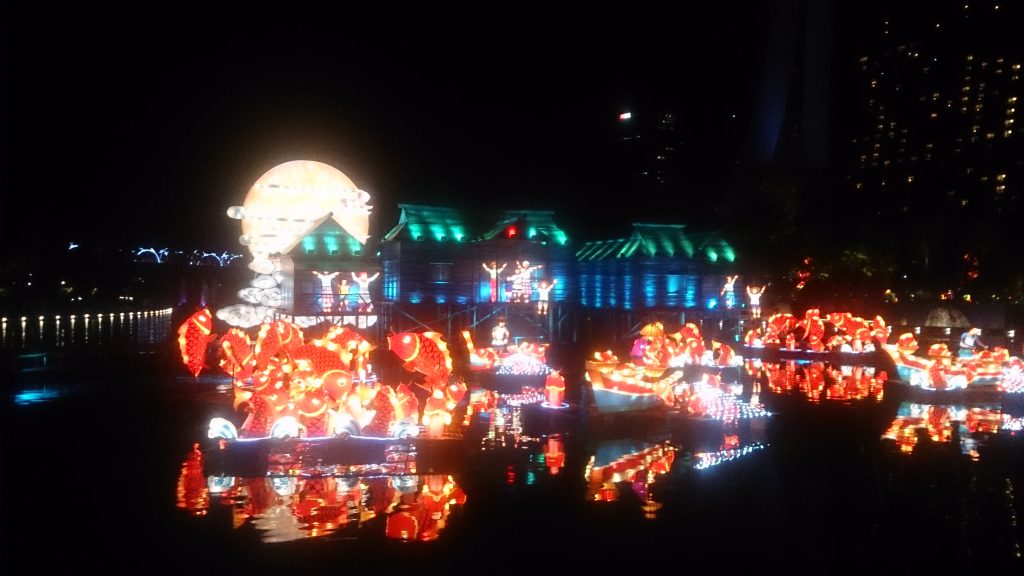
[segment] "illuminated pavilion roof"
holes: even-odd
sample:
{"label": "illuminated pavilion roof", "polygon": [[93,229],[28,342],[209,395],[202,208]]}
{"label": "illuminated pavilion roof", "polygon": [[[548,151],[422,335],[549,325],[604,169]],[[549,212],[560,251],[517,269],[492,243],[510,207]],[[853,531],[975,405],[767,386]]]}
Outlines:
{"label": "illuminated pavilion roof", "polygon": [[515,226],[517,233],[528,239],[544,241],[550,240],[558,244],[564,244],[568,241],[567,234],[554,222],[554,212],[541,210],[509,210],[483,211],[451,207],[410,204],[400,204],[401,214],[395,227],[383,236],[383,241],[389,241],[400,237],[414,241],[461,242],[470,242],[491,240],[507,233],[509,227]]}
{"label": "illuminated pavilion roof", "polygon": [[295,252],[302,255],[322,257],[327,256],[359,256],[364,248],[362,243],[333,219],[332,214],[329,213],[317,221],[307,233],[299,237],[283,251],[286,254]]}
{"label": "illuminated pavilion roof", "polygon": [[685,225],[677,224],[656,224],[634,223],[632,234],[627,238],[593,241],[584,243],[576,253],[577,259],[583,261],[593,261],[609,259],[650,258],[702,258],[712,263],[721,261],[732,263],[735,259],[734,249],[722,238],[714,233],[686,234],[684,231]]}

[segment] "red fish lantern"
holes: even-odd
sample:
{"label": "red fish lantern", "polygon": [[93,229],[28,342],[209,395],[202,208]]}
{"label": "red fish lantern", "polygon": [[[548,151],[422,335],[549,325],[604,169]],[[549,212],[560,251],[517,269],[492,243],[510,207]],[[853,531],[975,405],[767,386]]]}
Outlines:
{"label": "red fish lantern", "polygon": [[445,342],[438,333],[431,332],[419,333],[404,332],[388,336],[389,348],[404,361],[406,369],[423,374],[428,382],[432,384],[446,384],[452,369],[452,361]]}
{"label": "red fish lantern", "polygon": [[190,316],[178,329],[178,342],[183,362],[193,376],[198,376],[204,367],[207,349],[207,345],[212,337],[212,318],[209,310],[204,308]]}
{"label": "red fish lantern", "polygon": [[221,360],[219,364],[222,369],[236,380],[246,380],[251,377],[256,364],[256,359],[248,335],[238,328],[232,328],[223,335],[219,342]]}

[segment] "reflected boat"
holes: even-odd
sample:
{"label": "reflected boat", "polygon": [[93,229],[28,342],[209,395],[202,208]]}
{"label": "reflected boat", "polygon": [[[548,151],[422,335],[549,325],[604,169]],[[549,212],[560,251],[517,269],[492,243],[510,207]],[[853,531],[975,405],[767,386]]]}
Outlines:
{"label": "reflected boat", "polygon": [[777,396],[801,395],[813,403],[825,401],[856,402],[864,401],[879,402],[883,399],[887,387],[890,383],[889,372],[869,365],[836,365],[820,362],[805,363],[793,361],[767,362],[749,361],[746,369],[753,379],[767,391]]}
{"label": "reflected boat", "polygon": [[907,454],[912,453],[926,443],[937,445],[948,445],[966,455],[975,459],[979,458],[979,445],[985,442],[988,436],[999,433],[1006,419],[1008,426],[1013,419],[1004,414],[998,405],[929,404],[903,401],[900,405],[896,416],[882,436],[883,440],[892,440],[899,451]]}
{"label": "reflected boat", "polygon": [[204,467],[203,456],[197,446],[184,462],[178,483],[177,506],[197,516],[205,516],[215,512],[230,512],[232,528],[239,529],[249,525],[259,530],[262,542],[275,543],[311,538],[350,537],[383,533],[387,538],[411,541],[437,540],[451,513],[465,504],[466,496],[450,474],[386,474],[376,470],[350,471],[344,474],[296,475],[291,471],[251,476],[210,475]]}

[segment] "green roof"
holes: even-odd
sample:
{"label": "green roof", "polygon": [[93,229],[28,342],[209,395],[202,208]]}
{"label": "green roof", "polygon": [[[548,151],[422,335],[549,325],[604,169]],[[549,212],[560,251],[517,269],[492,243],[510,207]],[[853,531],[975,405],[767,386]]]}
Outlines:
{"label": "green roof", "polygon": [[500,236],[511,224],[520,227],[519,233],[530,239],[542,241],[550,240],[563,245],[569,240],[564,231],[555,223],[552,211],[520,210],[480,211],[450,207],[409,204],[400,204],[401,214],[395,227],[382,237],[384,242],[400,237],[416,241],[460,242],[490,240]]}
{"label": "green roof", "polygon": [[685,225],[675,224],[657,224],[633,223],[633,233],[628,238],[585,242],[576,254],[578,260],[601,260],[611,258],[619,259],[664,257],[673,258],[704,258],[713,263],[718,261],[731,262],[735,261],[735,253],[732,247],[718,235],[709,233],[692,235],[687,235],[684,231]]}
{"label": "green roof", "polygon": [[300,254],[322,256],[359,256],[363,249],[363,245],[328,215],[324,218],[311,230],[286,249],[284,253],[290,253],[297,248],[301,250]]}

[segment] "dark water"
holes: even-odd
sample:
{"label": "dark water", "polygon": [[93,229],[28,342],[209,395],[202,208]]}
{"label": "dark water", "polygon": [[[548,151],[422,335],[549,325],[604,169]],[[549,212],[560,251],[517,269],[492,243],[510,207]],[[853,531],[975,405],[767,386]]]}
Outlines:
{"label": "dark water", "polygon": [[[44,401],[18,405],[5,396],[3,454],[0,574],[18,574],[26,562],[44,573],[101,569],[106,573],[257,574],[316,573],[526,573],[659,570],[672,573],[700,570],[792,569],[801,571],[861,568],[974,570],[1021,567],[1024,455],[1020,410],[997,406],[932,406],[908,403],[870,371],[794,365],[764,366],[744,374],[734,390],[744,400],[762,402],[773,415],[727,422],[669,417],[604,416],[582,409],[554,412],[530,405],[471,420],[465,458],[451,469],[413,475],[384,467],[348,470],[330,477],[237,478],[204,497],[203,474],[183,467],[212,415],[232,415],[219,378],[185,379],[170,353],[152,362],[69,372],[43,382],[53,394]],[[576,403],[588,400],[581,382],[569,381],[568,399]]]}

